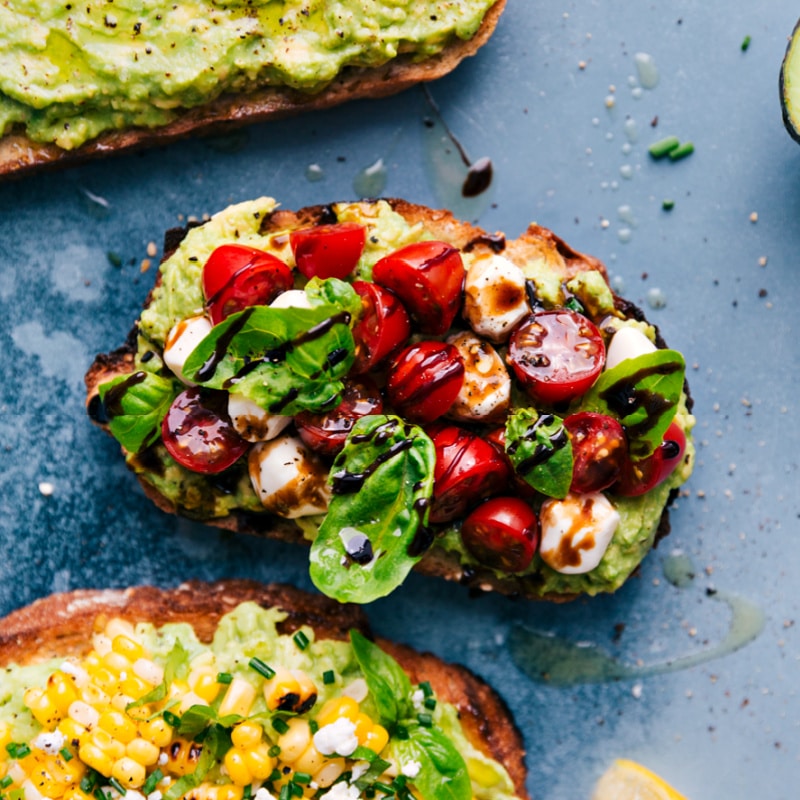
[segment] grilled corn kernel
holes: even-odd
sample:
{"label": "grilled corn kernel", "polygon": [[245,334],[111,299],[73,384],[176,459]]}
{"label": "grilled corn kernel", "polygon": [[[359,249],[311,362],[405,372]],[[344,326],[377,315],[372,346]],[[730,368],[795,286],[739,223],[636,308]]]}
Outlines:
{"label": "grilled corn kernel", "polygon": [[66,716],[70,705],[74,700],[78,699],[78,693],[75,687],[74,681],[61,671],[56,671],[48,678],[46,694],[57,708],[61,716]]}
{"label": "grilled corn kernel", "polygon": [[339,778],[346,768],[346,763],[344,758],[337,758],[335,759],[327,760],[325,765],[314,775],[314,782],[321,788],[326,788]]}
{"label": "grilled corn kernel", "polygon": [[298,718],[292,718],[287,721],[288,726],[288,730],[279,737],[277,743],[281,750],[280,755],[281,759],[289,764],[295,762],[312,742],[312,738],[308,722],[306,720]]}
{"label": "grilled corn kernel", "polygon": [[317,690],[315,685],[305,673],[299,670],[291,671],[283,669],[278,669],[273,677],[265,683],[263,692],[269,709],[302,713],[307,711],[315,704],[317,697]]}
{"label": "grilled corn kernel", "polygon": [[65,736],[66,740],[72,743],[81,742],[86,734],[87,729],[82,725],[78,723],[73,719],[68,717],[60,722],[57,729]]}
{"label": "grilled corn kernel", "polygon": [[31,688],[26,691],[23,697],[24,702],[40,725],[46,730],[52,730],[59,722],[62,716],[57,706],[45,691],[39,688]]}
{"label": "grilled corn kernel", "polygon": [[333,723],[338,719],[344,717],[356,723],[359,712],[359,704],[353,699],[346,696],[329,699],[321,708],[316,717],[316,721],[320,727]]}
{"label": "grilled corn kernel", "polygon": [[245,721],[235,726],[231,732],[231,737],[233,745],[238,748],[245,749],[251,749],[257,747],[262,741],[263,730],[262,726],[257,723],[249,721]]}
{"label": "grilled corn kernel", "polygon": [[5,751],[5,746],[12,741],[12,731],[9,723],[3,720],[0,720],[0,750]]}
{"label": "grilled corn kernel", "polygon": [[84,742],[79,749],[79,757],[83,763],[100,773],[106,777],[110,777],[114,762],[113,758],[91,742]]}
{"label": "grilled corn kernel", "polygon": [[120,685],[120,675],[115,671],[104,665],[103,665],[92,671],[91,682],[83,687],[84,692],[88,689],[92,691],[91,687],[95,687],[109,694],[113,694],[119,691]]}
{"label": "grilled corn kernel", "polygon": [[194,771],[202,751],[202,746],[179,737],[170,743],[166,751],[167,759],[164,769],[170,773],[182,776],[190,773]]}
{"label": "grilled corn kernel", "polygon": [[157,763],[160,755],[160,749],[150,742],[140,737],[138,737],[127,743],[126,748],[126,755],[144,766],[152,766]]}
{"label": "grilled corn kernel", "polygon": [[153,686],[132,672],[128,672],[124,679],[120,681],[118,687],[119,691],[138,700],[151,691]]}
{"label": "grilled corn kernel", "polygon": [[254,748],[243,751],[245,763],[254,780],[261,781],[266,780],[271,774],[275,766],[275,759],[268,755],[270,747],[267,743],[263,743]]}
{"label": "grilled corn kernel", "polygon": [[131,637],[124,634],[119,634],[112,639],[112,651],[125,657],[130,662],[134,662],[138,659],[144,657],[145,653],[144,649],[140,643]]}
{"label": "grilled corn kernel", "polygon": [[466,764],[469,777],[479,785],[486,788],[493,786],[499,782],[500,777],[496,769],[489,765],[477,759],[471,758],[466,760]]}
{"label": "grilled corn kernel", "polygon": [[88,742],[109,755],[115,760],[121,758],[125,753],[125,745],[103,729],[98,727],[89,734]]}
{"label": "grilled corn kernel", "polygon": [[71,787],[66,791],[62,797],[62,800],[92,800],[92,796],[84,792],[79,787]]}
{"label": "grilled corn kernel", "polygon": [[142,786],[146,779],[146,770],[144,765],[138,763],[129,757],[123,756],[114,762],[112,770],[112,777],[116,778],[125,788],[138,788]]}
{"label": "grilled corn kernel", "polygon": [[103,708],[110,705],[110,695],[108,694],[95,684],[91,683],[81,690],[81,700],[90,706],[98,708]]}
{"label": "grilled corn kernel", "polygon": [[224,765],[230,778],[235,785],[244,786],[253,782],[253,776],[248,767],[246,762],[244,753],[236,748],[232,748],[224,755]]}
{"label": "grilled corn kernel", "polygon": [[50,770],[54,778],[63,784],[68,785],[77,784],[86,773],[86,766],[77,758],[72,758],[68,761],[59,755],[58,757],[52,757],[50,764]]}
{"label": "grilled corn kernel", "polygon": [[138,641],[134,625],[130,622],[119,617],[111,618],[106,624],[103,632],[112,642],[118,636],[124,636],[135,641]]}
{"label": "grilled corn kernel", "polygon": [[231,714],[236,714],[240,716],[247,716],[254,701],[257,693],[255,688],[246,680],[239,678],[234,678],[230,685],[220,705],[219,710],[220,717]]}
{"label": "grilled corn kernel", "polygon": [[237,786],[234,784],[226,784],[221,786],[215,787],[217,791],[215,800],[242,800],[243,794],[243,787]]}
{"label": "grilled corn kernel", "polygon": [[95,728],[99,719],[99,712],[90,705],[81,700],[77,700],[70,705],[68,713],[70,719],[87,729]]}
{"label": "grilled corn kernel", "polygon": [[205,666],[193,671],[189,677],[189,684],[193,692],[202,698],[204,702],[209,704],[215,700],[220,691],[221,687],[216,678],[217,672],[212,666]]}
{"label": "grilled corn kernel", "polygon": [[138,735],[138,730],[136,724],[123,712],[111,708],[101,713],[98,723],[99,727],[124,744],[131,742]]}
{"label": "grilled corn kernel", "polygon": [[293,764],[295,771],[315,775],[320,770],[327,760],[317,749],[312,742],[304,751],[300,756]]}
{"label": "grilled corn kernel", "polygon": [[363,742],[359,739],[359,743],[376,753],[380,754],[387,744],[389,739],[389,733],[384,727],[376,723],[367,734]]}
{"label": "grilled corn kernel", "polygon": [[173,735],[173,728],[161,717],[139,723],[139,730],[142,737],[149,742],[158,748],[165,748],[171,743]]}

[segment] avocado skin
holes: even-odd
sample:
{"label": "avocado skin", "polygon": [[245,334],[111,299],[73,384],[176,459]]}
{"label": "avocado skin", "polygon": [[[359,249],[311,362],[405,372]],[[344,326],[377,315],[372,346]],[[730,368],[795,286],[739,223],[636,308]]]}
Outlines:
{"label": "avocado skin", "polygon": [[[790,37],[782,63],[779,78],[779,86],[782,116],[785,127],[794,140],[800,143],[800,107],[796,107],[792,110],[788,101],[787,92],[787,82],[794,80],[795,85],[800,85],[800,20],[798,20]],[[795,75],[787,75],[790,59],[794,52],[796,62]]]}

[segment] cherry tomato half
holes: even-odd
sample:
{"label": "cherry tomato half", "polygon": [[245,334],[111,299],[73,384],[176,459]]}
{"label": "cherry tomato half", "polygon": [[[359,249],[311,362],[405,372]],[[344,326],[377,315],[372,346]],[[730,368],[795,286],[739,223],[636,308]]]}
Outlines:
{"label": "cherry tomato half", "polygon": [[430,511],[430,521],[435,523],[446,522],[463,516],[467,509],[486,497],[508,489],[508,482],[511,476],[511,469],[504,453],[493,444],[455,425],[433,428],[429,433],[436,449],[433,496]]}
{"label": "cherry tomato half", "polygon": [[306,277],[333,278],[343,279],[351,273],[359,261],[366,242],[366,228],[356,223],[339,223],[319,226],[293,231],[290,235],[290,243],[298,270]]}
{"label": "cherry tomato half", "polygon": [[217,392],[202,390],[198,387],[190,387],[176,397],[162,422],[162,440],[168,452],[177,462],[191,471],[203,473],[218,473],[228,468],[248,450],[249,443],[240,437],[233,427],[226,410],[227,392]]}
{"label": "cherry tomato half", "polygon": [[627,459],[627,440],[622,425],[614,418],[603,414],[591,412],[581,412],[566,417],[563,421],[571,439],[573,454],[573,474],[570,491],[578,493],[599,492],[611,486],[619,477],[624,463]]}
{"label": "cherry tomato half", "polygon": [[619,479],[612,489],[617,494],[624,496],[640,496],[657,486],[669,477],[684,457],[686,446],[686,438],[682,429],[676,422],[672,422],[668,428],[659,447],[647,458],[635,461],[625,459]]}
{"label": "cherry tomato half", "polygon": [[568,402],[586,393],[600,375],[605,359],[605,347],[601,334],[591,321],[577,312],[567,309],[537,312],[526,319],[515,330],[510,338],[508,359],[517,377],[529,395],[536,401],[548,404]]}
{"label": "cherry tomato half", "polygon": [[450,327],[461,306],[465,270],[459,250],[446,243],[437,241],[423,241],[408,245],[379,260],[373,267],[373,280],[399,296],[422,332],[437,335],[445,333]]}
{"label": "cherry tomato half", "polygon": [[448,343],[436,341],[424,341],[406,348],[392,361],[386,388],[387,399],[396,411],[413,422],[428,423],[443,415],[453,404],[463,383],[464,363],[457,349]]}
{"label": "cherry tomato half", "polygon": [[356,345],[356,358],[352,373],[360,374],[375,368],[407,342],[411,332],[410,322],[407,311],[397,296],[388,290],[374,283],[357,281],[351,285],[362,299],[362,316],[353,328],[353,334]]}
{"label": "cherry tomato half", "polygon": [[466,548],[478,561],[489,567],[511,573],[522,572],[529,566],[539,542],[538,518],[532,508],[524,501],[515,497],[494,497],[479,506],[468,515],[461,528],[461,538]]}
{"label": "cherry tomato half", "polygon": [[308,447],[323,455],[334,456],[343,448],[346,438],[356,421],[361,417],[372,414],[381,414],[383,406],[383,399],[375,383],[366,377],[346,382],[340,404],[330,412],[319,414],[304,411],[295,416],[295,423],[299,436]]}
{"label": "cherry tomato half", "polygon": [[290,268],[274,255],[251,247],[237,244],[226,244],[218,247],[212,252],[203,269],[202,284],[208,312],[214,326],[232,314],[254,305],[268,305],[279,294],[293,287],[293,278]]}

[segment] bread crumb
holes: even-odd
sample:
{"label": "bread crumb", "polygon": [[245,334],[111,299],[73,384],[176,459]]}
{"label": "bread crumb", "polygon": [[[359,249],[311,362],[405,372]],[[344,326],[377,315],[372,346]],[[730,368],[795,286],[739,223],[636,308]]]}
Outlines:
{"label": "bread crumb", "polygon": [[585,70],[586,66],[586,62],[582,60],[578,62],[578,68],[581,70]]}
{"label": "bread crumb", "polygon": [[140,265],[140,272],[143,273],[147,272],[150,268],[152,264],[151,260],[148,258],[143,259]]}
{"label": "bread crumb", "polygon": [[154,257],[157,253],[157,247],[154,241],[150,241],[147,246],[147,256]]}
{"label": "bread crumb", "polygon": [[758,220],[758,213],[754,211],[750,214],[749,218],[751,223],[756,223]]}
{"label": "bread crumb", "polygon": [[53,495],[55,490],[54,486],[51,482],[43,481],[38,484],[38,489],[41,495],[48,497]]}
{"label": "bread crumb", "polygon": [[761,256],[758,261],[759,265],[759,266],[764,267],[767,265],[768,260],[767,256]]}

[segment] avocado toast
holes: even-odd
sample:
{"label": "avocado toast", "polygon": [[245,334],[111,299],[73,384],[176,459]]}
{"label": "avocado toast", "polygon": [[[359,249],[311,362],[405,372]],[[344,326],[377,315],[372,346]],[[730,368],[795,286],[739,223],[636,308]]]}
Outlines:
{"label": "avocado toast", "polygon": [[76,4],[11,2],[1,6],[0,51],[4,66],[0,84],[0,177],[149,145],[166,143],[193,133],[228,131],[241,125],[334,106],[352,99],[386,96],[447,74],[489,40],[506,0],[472,0],[455,4],[434,0],[418,3],[300,0],[216,3],[209,0],[181,0],[175,3],[118,1],[112,5],[94,2]]}
{"label": "avocado toast", "polygon": [[515,241],[457,220],[450,214],[397,200],[341,203],[286,212],[268,197],[228,208],[198,227],[168,233],[160,276],[125,346],[96,360],[87,375],[89,414],[121,441],[128,463],[159,507],[229,529],[311,544],[311,576],[320,590],[338,599],[366,602],[394,591],[411,568],[487,590],[557,600],[617,590],[668,526],[666,506],[693,469],[692,419],[681,354],[670,350],[637,308],[612,293],[602,263],[573,250],[549,231],[534,224]]}
{"label": "avocado toast", "polygon": [[224,581],[211,584],[192,582],[173,589],[84,590],[44,598],[0,620],[0,663],[4,675],[0,706],[0,779],[5,796],[81,800],[116,797],[232,800],[302,797],[372,797],[376,790],[384,796],[494,800],[527,799],[523,743],[501,698],[468,670],[384,640],[373,641],[361,610],[283,585],[263,585],[247,581]]}

